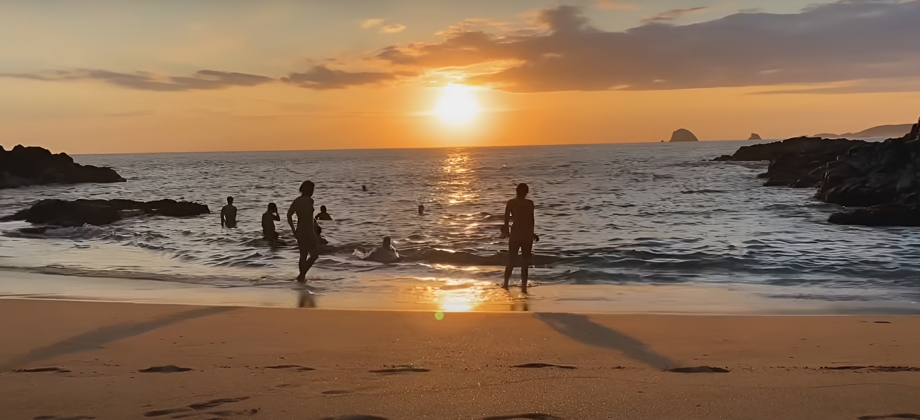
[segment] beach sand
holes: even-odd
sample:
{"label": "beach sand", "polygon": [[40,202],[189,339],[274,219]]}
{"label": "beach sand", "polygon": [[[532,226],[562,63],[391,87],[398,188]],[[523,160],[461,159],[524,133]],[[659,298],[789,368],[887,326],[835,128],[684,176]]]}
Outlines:
{"label": "beach sand", "polygon": [[[729,316],[585,315],[553,313],[437,313],[421,311],[363,311],[225,307],[0,299],[0,419],[215,419],[219,418],[288,419],[360,418],[411,419],[883,419],[920,418],[920,316]],[[672,372],[673,368],[689,368],[690,373]]]}

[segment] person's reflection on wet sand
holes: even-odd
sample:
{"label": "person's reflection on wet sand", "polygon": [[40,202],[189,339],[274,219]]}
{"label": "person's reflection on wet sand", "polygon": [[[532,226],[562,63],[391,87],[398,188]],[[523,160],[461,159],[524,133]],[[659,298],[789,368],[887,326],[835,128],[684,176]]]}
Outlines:
{"label": "person's reflection on wet sand", "polygon": [[297,308],[316,308],[315,295],[311,292],[305,288],[298,289],[298,299]]}

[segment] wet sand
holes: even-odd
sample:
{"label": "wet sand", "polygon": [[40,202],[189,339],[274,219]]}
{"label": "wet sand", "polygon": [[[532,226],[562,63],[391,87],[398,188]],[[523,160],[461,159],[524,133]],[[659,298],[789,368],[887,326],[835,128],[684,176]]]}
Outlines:
{"label": "wet sand", "polygon": [[742,316],[584,315],[561,313],[443,313],[441,319],[429,311],[353,311],[224,307],[0,299],[0,419],[224,419],[345,419],[714,419],[920,419],[920,316]]}

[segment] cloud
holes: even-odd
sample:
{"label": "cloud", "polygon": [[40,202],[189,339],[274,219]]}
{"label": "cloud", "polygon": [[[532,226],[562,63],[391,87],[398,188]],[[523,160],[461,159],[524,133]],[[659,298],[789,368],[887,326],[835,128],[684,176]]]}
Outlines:
{"label": "cloud", "polygon": [[273,78],[263,76],[241,73],[210,70],[202,70],[195,73],[191,76],[160,76],[149,72],[120,73],[103,70],[87,69],[68,70],[13,74],[0,74],[0,77],[6,77],[48,81],[87,80],[96,80],[123,87],[132,89],[156,91],[178,91],[223,89],[235,86],[254,86],[274,81]]}
{"label": "cloud", "polygon": [[614,0],[594,0],[595,7],[599,9],[606,10],[619,10],[623,11],[628,10],[634,10],[638,8],[635,4]]}
{"label": "cloud", "polygon": [[666,22],[675,20],[680,18],[687,14],[707,9],[707,7],[701,7],[697,7],[680,9],[673,9],[664,11],[643,19],[642,20],[643,23],[660,22]]}
{"label": "cloud", "polygon": [[408,72],[348,72],[340,70],[334,70],[322,65],[318,65],[303,73],[292,73],[287,76],[280,79],[282,82],[300,87],[318,90],[337,89],[341,89],[353,86],[375,84],[392,81],[405,77],[409,77],[414,75],[414,73]]}
{"label": "cloud", "polygon": [[364,21],[361,25],[362,29],[368,29],[381,25],[384,21],[384,19],[374,18],[372,19],[368,19]]}
{"label": "cloud", "polygon": [[379,30],[379,33],[388,34],[397,33],[402,32],[407,27],[401,24],[390,24],[383,27]]}
{"label": "cloud", "polygon": [[538,11],[534,23],[544,29],[536,32],[492,34],[479,30],[460,30],[449,32],[441,42],[388,46],[375,55],[396,68],[411,69],[418,72],[489,67],[493,70],[471,74],[466,83],[486,85],[513,92],[535,92],[581,90],[587,91],[616,89],[649,90],[831,83],[841,81],[920,77],[920,61],[916,40],[920,38],[920,0],[905,1],[846,0],[817,6],[793,14],[739,13],[714,20],[688,25],[675,25],[652,22],[625,31],[609,32],[593,28],[578,8],[565,5]]}

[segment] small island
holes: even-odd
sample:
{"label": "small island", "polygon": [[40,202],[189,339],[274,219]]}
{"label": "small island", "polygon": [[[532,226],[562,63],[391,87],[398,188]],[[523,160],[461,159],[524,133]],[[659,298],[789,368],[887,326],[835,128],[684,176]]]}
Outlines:
{"label": "small island", "polygon": [[759,134],[755,133],[751,133],[750,138],[749,136],[748,140],[762,140],[761,136]]}
{"label": "small island", "polygon": [[681,128],[673,132],[670,142],[695,142],[699,141],[697,137],[687,129]]}

